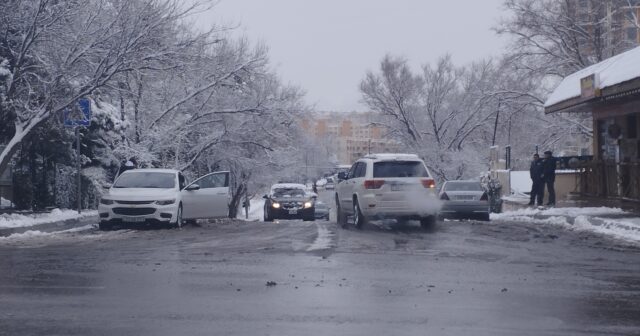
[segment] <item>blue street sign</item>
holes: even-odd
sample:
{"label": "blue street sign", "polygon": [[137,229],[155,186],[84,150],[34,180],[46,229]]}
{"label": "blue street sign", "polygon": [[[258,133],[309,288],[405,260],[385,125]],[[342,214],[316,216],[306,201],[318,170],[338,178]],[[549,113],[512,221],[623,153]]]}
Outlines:
{"label": "blue street sign", "polygon": [[91,120],[91,103],[89,99],[83,98],[78,100],[74,105],[68,108],[63,111],[64,122],[64,126],[68,126],[72,127],[79,126],[90,126]]}

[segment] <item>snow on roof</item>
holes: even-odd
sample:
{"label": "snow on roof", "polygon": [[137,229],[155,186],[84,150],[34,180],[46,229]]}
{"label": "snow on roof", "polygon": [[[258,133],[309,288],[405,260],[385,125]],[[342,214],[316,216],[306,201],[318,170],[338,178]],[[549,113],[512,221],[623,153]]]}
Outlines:
{"label": "snow on roof", "polygon": [[147,172],[166,173],[174,173],[172,174],[178,173],[178,171],[173,169],[150,168],[149,168],[141,168],[137,169],[134,169],[125,171],[123,174],[128,173],[143,172]]}
{"label": "snow on roof", "polygon": [[274,184],[271,188],[271,190],[280,189],[299,189],[306,190],[306,186],[302,184],[290,183],[277,183],[279,184]]}
{"label": "snow on roof", "polygon": [[565,77],[548,98],[543,106],[548,107],[567,100],[581,96],[581,79],[596,73],[598,87],[602,89],[636,78],[640,77],[640,46],[633,49],[615,56]]}

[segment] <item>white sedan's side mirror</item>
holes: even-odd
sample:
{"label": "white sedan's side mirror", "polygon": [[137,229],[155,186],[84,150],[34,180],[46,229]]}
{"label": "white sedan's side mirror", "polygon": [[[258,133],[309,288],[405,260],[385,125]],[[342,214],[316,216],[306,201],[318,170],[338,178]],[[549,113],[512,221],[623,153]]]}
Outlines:
{"label": "white sedan's side mirror", "polygon": [[201,189],[199,188],[201,187],[197,184],[193,184],[189,186],[185,189],[188,191],[193,191]]}

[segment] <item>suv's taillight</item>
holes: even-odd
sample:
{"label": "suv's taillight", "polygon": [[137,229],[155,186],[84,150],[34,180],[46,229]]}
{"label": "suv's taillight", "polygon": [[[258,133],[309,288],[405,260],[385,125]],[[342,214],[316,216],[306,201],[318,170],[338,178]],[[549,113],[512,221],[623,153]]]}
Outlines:
{"label": "suv's taillight", "polygon": [[383,180],[366,180],[365,179],[364,184],[365,189],[380,189],[383,185],[385,181]]}
{"label": "suv's taillight", "polygon": [[424,188],[429,188],[433,189],[436,187],[435,180],[430,178],[428,179],[422,179],[421,182]]}
{"label": "suv's taillight", "polygon": [[480,199],[482,201],[488,201],[488,195],[485,191],[485,194],[484,192]]}

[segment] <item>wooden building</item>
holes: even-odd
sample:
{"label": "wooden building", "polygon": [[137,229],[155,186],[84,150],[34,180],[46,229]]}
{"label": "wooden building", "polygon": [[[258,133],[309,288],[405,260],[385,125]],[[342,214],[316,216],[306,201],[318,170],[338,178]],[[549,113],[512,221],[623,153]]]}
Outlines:
{"label": "wooden building", "polygon": [[640,47],[631,50],[584,69],[566,77],[554,91],[545,104],[545,113],[591,113],[593,118],[593,145],[594,161],[581,166],[580,186],[581,192],[588,195],[609,198],[619,198],[640,200]]}

